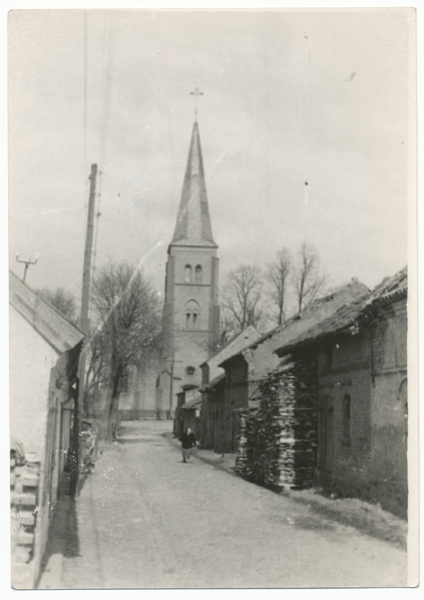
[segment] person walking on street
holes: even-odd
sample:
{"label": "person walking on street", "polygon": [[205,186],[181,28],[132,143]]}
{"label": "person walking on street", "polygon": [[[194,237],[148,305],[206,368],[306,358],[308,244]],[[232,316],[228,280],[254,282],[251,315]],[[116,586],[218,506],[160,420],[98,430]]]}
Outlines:
{"label": "person walking on street", "polygon": [[182,450],[183,462],[186,463],[189,459],[191,455],[192,450],[196,445],[196,439],[190,428],[187,428],[186,432],[182,436],[181,440],[182,444]]}

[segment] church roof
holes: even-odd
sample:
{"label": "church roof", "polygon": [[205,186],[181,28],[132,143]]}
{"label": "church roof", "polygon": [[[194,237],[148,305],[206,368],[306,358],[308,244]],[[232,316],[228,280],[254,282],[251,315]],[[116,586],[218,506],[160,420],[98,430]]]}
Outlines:
{"label": "church roof", "polygon": [[213,239],[212,229],[208,205],[201,148],[198,123],[194,122],[187,165],[175,229],[171,245],[187,246],[200,246],[217,247]]}

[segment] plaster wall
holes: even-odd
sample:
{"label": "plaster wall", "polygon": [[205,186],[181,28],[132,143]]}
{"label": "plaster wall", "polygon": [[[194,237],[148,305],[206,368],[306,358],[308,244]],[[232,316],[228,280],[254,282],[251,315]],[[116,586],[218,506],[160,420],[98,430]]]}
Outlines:
{"label": "plaster wall", "polygon": [[32,327],[14,308],[10,306],[10,435],[23,443],[25,452],[35,452],[42,459],[44,455],[49,397],[50,373],[58,359],[58,354]]}

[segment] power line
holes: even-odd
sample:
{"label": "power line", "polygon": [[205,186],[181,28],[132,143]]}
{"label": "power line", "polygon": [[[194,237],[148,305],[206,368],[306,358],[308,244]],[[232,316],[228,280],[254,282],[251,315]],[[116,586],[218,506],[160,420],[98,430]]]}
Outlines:
{"label": "power line", "polygon": [[83,75],[84,79],[83,88],[83,125],[84,133],[83,131],[84,139],[84,153],[83,157],[84,163],[84,173],[87,160],[87,86],[88,68],[87,53],[88,55],[87,41],[88,33],[87,35],[88,23],[87,24],[88,16],[88,12],[86,9],[84,12],[84,43],[83,70]]}
{"label": "power line", "polygon": [[[99,147],[98,151],[100,168],[99,175],[97,199],[97,205],[93,251],[92,272],[92,280],[94,281],[96,266],[96,262],[98,242],[99,219],[101,215],[100,209],[103,185],[103,171],[106,159],[109,104],[109,94],[107,78],[108,65],[110,59],[109,55],[110,47],[110,11],[107,11],[105,18],[102,57],[101,97],[102,102],[99,133]],[[92,304],[90,299],[90,313]]]}

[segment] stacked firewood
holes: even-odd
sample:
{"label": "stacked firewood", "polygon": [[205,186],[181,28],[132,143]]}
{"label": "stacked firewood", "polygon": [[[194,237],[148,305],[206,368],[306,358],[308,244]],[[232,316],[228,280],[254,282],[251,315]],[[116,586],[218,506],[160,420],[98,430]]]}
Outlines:
{"label": "stacked firewood", "polygon": [[247,447],[246,424],[246,420],[249,415],[249,410],[239,411],[239,432],[237,440],[237,450],[235,466],[235,472],[240,475],[244,475],[246,471],[247,465]]}
{"label": "stacked firewood", "polygon": [[236,471],[241,475],[256,482],[281,490],[286,486],[296,489],[310,487],[313,483],[317,457],[317,435],[318,403],[315,370],[312,365],[304,361],[290,363],[271,374],[269,378],[260,383],[261,399],[259,408],[254,411],[246,411],[242,414],[236,465]]}

